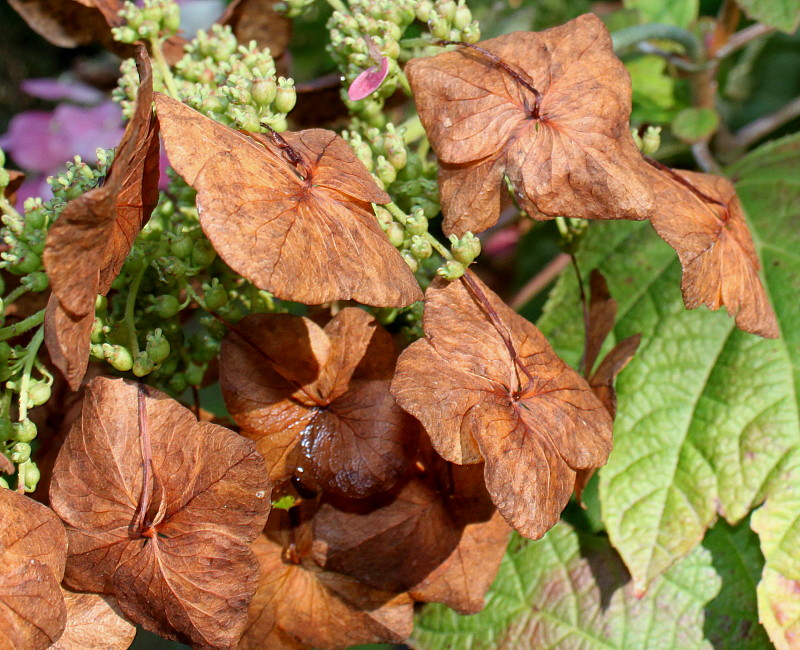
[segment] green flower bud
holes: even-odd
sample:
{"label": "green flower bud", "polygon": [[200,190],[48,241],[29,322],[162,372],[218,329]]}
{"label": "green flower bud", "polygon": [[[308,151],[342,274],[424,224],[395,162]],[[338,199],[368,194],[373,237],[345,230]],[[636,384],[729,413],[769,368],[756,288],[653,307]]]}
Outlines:
{"label": "green flower bud", "polygon": [[405,225],[405,228],[408,233],[412,235],[421,235],[427,232],[428,226],[428,220],[425,216],[423,210],[419,208],[415,208],[411,215],[409,216]]}
{"label": "green flower bud", "polygon": [[472,15],[470,10],[462,1],[457,8],[452,19],[453,26],[458,30],[462,30],[472,22]]}
{"label": "green flower bud", "polygon": [[165,6],[163,16],[162,23],[163,29],[171,34],[176,34],[180,28],[180,10],[178,5],[172,2]]}
{"label": "green flower bud", "polygon": [[403,243],[405,239],[405,230],[401,225],[393,221],[386,229],[386,232],[390,242],[395,248],[399,248]]}
{"label": "green flower bud", "polygon": [[25,230],[38,230],[44,228],[47,223],[47,217],[42,208],[40,207],[25,213],[24,218]]}
{"label": "green flower bud", "polygon": [[371,146],[359,138],[358,140],[354,140],[350,143],[358,159],[364,164],[368,171],[372,171],[374,167],[372,151]]}
{"label": "green flower bud", "polygon": [[185,391],[188,385],[187,380],[185,375],[181,373],[178,373],[171,376],[167,386],[168,390],[175,395],[180,395]]}
{"label": "green flower bud", "polygon": [[384,140],[384,146],[386,153],[386,158],[397,171],[406,166],[408,159],[408,153],[402,137],[396,134],[388,134]]}
{"label": "green flower bud", "polygon": [[216,252],[211,244],[207,240],[201,239],[194,243],[191,255],[191,259],[193,266],[204,268],[209,267],[216,257]]}
{"label": "green flower bud", "polygon": [[481,40],[481,34],[479,25],[477,21],[474,21],[461,30],[461,40],[470,44],[474,44]]}
{"label": "green flower bud", "polygon": [[103,344],[103,349],[104,355],[109,364],[117,370],[123,372],[131,370],[134,361],[130,351],[126,348],[119,345]]}
{"label": "green flower bud", "polygon": [[45,382],[38,382],[31,385],[28,394],[28,406],[31,407],[43,405],[51,398],[51,386]]}
{"label": "green flower bud", "polygon": [[402,251],[401,255],[413,273],[418,272],[419,266],[419,261],[415,258],[411,252],[406,250],[407,251]]}
{"label": "green flower bud", "polygon": [[388,231],[387,230],[391,223],[393,223],[393,218],[391,214],[387,209],[377,204],[374,208],[376,218],[379,224],[384,231]]}
{"label": "green flower bud", "polygon": [[396,180],[397,171],[393,165],[381,154],[376,160],[375,173],[381,180],[386,187]]}
{"label": "green flower bud", "polygon": [[449,22],[453,20],[457,10],[457,6],[455,0],[440,0],[435,5],[436,13],[443,19]]}
{"label": "green flower bud", "polygon": [[409,250],[416,259],[428,259],[432,254],[433,250],[430,242],[425,238],[415,234],[411,239]]}
{"label": "green flower bud", "polygon": [[169,319],[175,316],[180,311],[180,301],[173,295],[160,295],[155,298],[153,307],[148,308],[148,311],[154,311],[161,319]]}
{"label": "green flower bud", "polygon": [[180,259],[188,258],[191,254],[194,244],[192,237],[186,234],[182,234],[171,240],[170,245],[170,253]]}
{"label": "green flower bud", "polygon": [[170,346],[169,342],[163,335],[161,329],[156,329],[153,333],[147,335],[146,353],[153,364],[160,364],[167,359],[170,353]]}
{"label": "green flower bud", "polygon": [[150,359],[148,354],[145,350],[138,354],[134,363],[133,362],[132,370],[133,374],[138,377],[142,377],[147,375],[152,372],[156,364]]}
{"label": "green flower bud", "polygon": [[265,79],[256,79],[253,83],[251,91],[252,97],[256,104],[264,108],[268,107],[275,99],[277,94],[277,86],[275,80],[270,77]]}
{"label": "green flower bud", "polygon": [[0,190],[8,186],[10,182],[10,176],[7,170],[0,168]]}
{"label": "green flower bud", "polygon": [[141,19],[139,19],[137,28],[132,28],[129,26],[125,26],[112,28],[112,34],[115,40],[124,43],[134,43],[139,37],[137,30],[141,23]]}
{"label": "green flower bud", "polygon": [[205,372],[205,366],[192,363],[190,363],[185,372],[185,378],[188,385],[195,386],[199,386],[202,382]]}
{"label": "green flower bud", "polygon": [[25,492],[28,493],[34,492],[41,477],[40,471],[36,464],[29,460],[28,459],[19,470],[20,477],[24,477],[23,486]]}
{"label": "green flower bud", "polygon": [[660,147],[661,143],[661,127],[649,126],[641,140],[642,145],[641,150],[644,155],[652,155],[656,153]]}
{"label": "green flower bud", "polygon": [[448,22],[440,18],[438,14],[432,13],[428,21],[429,30],[434,38],[443,39],[447,39],[450,34],[450,28]]}
{"label": "green flower bud", "polygon": [[463,264],[467,266],[473,262],[476,257],[480,254],[481,250],[480,240],[469,231],[461,239],[454,235],[450,235],[451,250],[455,259]]}
{"label": "green flower bud", "polygon": [[16,262],[8,267],[8,270],[17,275],[26,275],[42,269],[41,257],[29,249],[21,249],[21,255]]}
{"label": "green flower bud", "polygon": [[210,285],[206,284],[203,285],[205,305],[212,311],[216,311],[223,308],[228,302],[228,296],[227,292],[223,286],[219,284],[218,280],[215,278]]}
{"label": "green flower bud", "polygon": [[105,360],[105,355],[103,349],[102,344],[92,344],[90,348],[90,355],[94,358],[98,360]]}
{"label": "green flower bud", "polygon": [[13,463],[18,464],[24,463],[26,461],[30,458],[31,450],[30,444],[23,442],[17,442],[11,449],[10,459]]}
{"label": "green flower bud", "polygon": [[454,260],[448,260],[446,264],[437,270],[437,274],[449,281],[457,279],[464,275],[466,268],[462,263]]}
{"label": "green flower bud", "polygon": [[422,22],[426,23],[429,21],[433,7],[433,3],[429,0],[421,0],[416,3],[415,8],[416,18]]}
{"label": "green flower bud", "polygon": [[281,78],[279,87],[277,88],[276,95],[273,106],[274,106],[274,110],[280,113],[288,113],[293,109],[296,103],[296,92],[294,87],[290,86]]}
{"label": "green flower bud", "polygon": [[45,290],[49,287],[49,279],[45,272],[41,271],[36,271],[26,276],[22,279],[22,284],[28,287],[30,291],[37,292],[41,292]]}

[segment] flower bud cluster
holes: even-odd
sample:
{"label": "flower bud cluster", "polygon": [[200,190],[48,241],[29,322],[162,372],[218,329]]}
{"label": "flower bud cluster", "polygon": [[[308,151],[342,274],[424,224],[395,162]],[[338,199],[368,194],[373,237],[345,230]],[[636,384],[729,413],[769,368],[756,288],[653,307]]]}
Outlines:
{"label": "flower bud cluster", "polygon": [[291,18],[299,17],[305,13],[315,4],[316,0],[284,0],[284,1],[273,4],[274,11],[282,12],[287,16]]}
{"label": "flower bud cluster", "polygon": [[177,34],[180,27],[180,11],[178,5],[172,0],[144,0],[143,6],[139,7],[132,2],[126,2],[123,8],[120,12],[120,16],[126,20],[124,26],[112,28],[112,33],[115,39],[124,43],[133,43],[138,40],[163,40]]}
{"label": "flower bud cluster", "polygon": [[651,156],[657,152],[661,145],[661,126],[648,126],[641,136],[638,129],[632,129],[631,131],[634,141],[641,152],[645,155]]}
{"label": "flower bud cluster", "polygon": [[421,0],[415,4],[416,17],[421,21],[427,23],[431,34],[434,38],[446,40],[461,41],[472,44],[477,43],[481,36],[478,22],[473,19],[471,11],[464,0]]}

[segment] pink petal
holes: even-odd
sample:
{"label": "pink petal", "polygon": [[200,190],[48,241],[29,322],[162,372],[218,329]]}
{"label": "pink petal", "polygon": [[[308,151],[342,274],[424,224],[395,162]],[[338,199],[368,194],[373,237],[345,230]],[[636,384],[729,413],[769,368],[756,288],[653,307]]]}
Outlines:
{"label": "pink petal", "polygon": [[389,61],[387,57],[383,57],[379,69],[373,66],[365,70],[357,76],[348,89],[348,98],[352,101],[362,100],[378,89],[388,74]]}
{"label": "pink petal", "polygon": [[84,83],[78,81],[64,82],[54,79],[42,78],[24,80],[21,84],[22,90],[32,96],[51,101],[67,100],[83,104],[95,104],[103,100],[103,93],[96,89]]}

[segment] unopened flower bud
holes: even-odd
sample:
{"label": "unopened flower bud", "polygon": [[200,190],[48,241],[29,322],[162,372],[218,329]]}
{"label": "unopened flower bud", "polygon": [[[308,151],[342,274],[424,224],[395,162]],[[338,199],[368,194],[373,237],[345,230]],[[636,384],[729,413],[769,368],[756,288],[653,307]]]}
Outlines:
{"label": "unopened flower bud", "polygon": [[161,329],[156,329],[153,333],[147,335],[146,353],[153,364],[160,364],[167,359],[170,353],[170,346],[169,342],[163,335]]}
{"label": "unopened flower bud", "polygon": [[176,3],[172,2],[164,6],[162,22],[163,29],[170,34],[176,34],[180,28],[180,8]]}
{"label": "unopened flower bud", "polygon": [[437,274],[447,280],[450,281],[457,279],[464,275],[466,268],[463,264],[455,260],[448,260],[446,264],[437,270]]}
{"label": "unopened flower bud", "polygon": [[44,404],[51,398],[51,388],[49,384],[45,382],[36,382],[30,386],[28,394],[28,406],[31,407],[39,406]]}
{"label": "unopened flower bud", "polygon": [[388,186],[396,180],[397,172],[395,168],[384,156],[380,155],[377,159],[375,167],[375,174],[380,178],[384,185]]}
{"label": "unopened flower bud", "polygon": [[209,267],[216,257],[216,252],[210,242],[204,239],[196,241],[192,250],[191,259],[193,265],[202,268]]}
{"label": "unopened flower bud", "polygon": [[473,21],[461,30],[461,40],[469,44],[474,44],[481,40],[481,34],[479,25],[477,21]]}
{"label": "unopened flower bud", "polygon": [[416,18],[422,22],[426,23],[429,21],[433,7],[433,3],[429,0],[420,0],[416,3],[415,8]]}
{"label": "unopened flower bud", "polygon": [[393,222],[387,226],[386,232],[390,242],[395,248],[399,248],[403,244],[405,237],[405,230],[401,225],[395,222]]}
{"label": "unopened flower bud", "polygon": [[393,221],[391,213],[387,209],[380,205],[376,205],[374,211],[379,224],[385,232]]}
{"label": "unopened flower bud", "polygon": [[290,112],[294,107],[296,103],[296,92],[293,86],[287,84],[282,77],[279,81],[279,87],[277,88],[276,95],[273,106],[276,111],[283,114]]}
{"label": "unopened flower bud", "polygon": [[256,79],[253,83],[251,90],[251,95],[256,104],[264,108],[268,107],[275,99],[277,94],[277,86],[274,79],[270,78],[264,79]]}
{"label": "unopened flower bud", "polygon": [[8,186],[10,182],[10,176],[7,170],[0,168],[0,190]]}
{"label": "unopened flower bud", "polygon": [[450,236],[451,250],[455,259],[465,265],[471,264],[481,251],[481,244],[479,239],[470,232],[467,232],[462,238],[452,235]]}
{"label": "unopened flower bud", "polygon": [[459,4],[452,19],[452,23],[455,28],[459,30],[462,30],[472,22],[472,14],[469,8],[464,3],[463,5],[463,0]]}
{"label": "unopened flower bud", "polygon": [[405,227],[407,232],[412,235],[421,235],[428,231],[428,221],[421,209],[416,208],[408,218]]}
{"label": "unopened flower bud", "polygon": [[402,251],[401,255],[413,273],[418,272],[419,266],[419,262],[410,251],[406,250],[407,251]]}
{"label": "unopened flower bud", "polygon": [[106,359],[112,367],[119,371],[124,372],[131,369],[134,361],[130,351],[126,348],[119,345],[103,344],[103,352]]}
{"label": "unopened flower bud", "polygon": [[223,308],[227,304],[229,299],[228,294],[224,287],[219,282],[216,278],[215,278],[210,285],[206,284],[203,285],[204,295],[204,302],[207,308],[213,311],[216,311]]}
{"label": "unopened flower bud", "polygon": [[35,491],[39,481],[41,478],[41,473],[36,464],[27,459],[19,469],[20,478],[23,478],[23,488],[26,493],[30,493]]}
{"label": "unopened flower bud", "polygon": [[16,422],[12,424],[12,437],[16,442],[28,443],[35,439],[37,435],[37,427],[31,420],[27,419],[20,422]]}
{"label": "unopened flower bud", "polygon": [[49,279],[45,272],[41,271],[36,271],[23,278],[22,283],[25,286],[32,292],[41,292],[46,290],[49,286]]}
{"label": "unopened flower bud", "polygon": [[148,309],[157,313],[159,318],[166,319],[174,317],[180,309],[180,302],[174,295],[161,295],[155,298],[153,307]]}
{"label": "unopened flower bud", "polygon": [[31,450],[30,444],[23,442],[19,442],[11,448],[10,460],[14,463],[19,464],[26,462],[30,458]]}
{"label": "unopened flower bud", "polygon": [[146,351],[142,351],[137,356],[135,361],[132,366],[132,371],[135,376],[140,377],[145,376],[154,370],[156,364],[155,364]]}
{"label": "unopened flower bud", "polygon": [[443,19],[449,22],[454,19],[457,9],[457,4],[452,0],[440,0],[435,5],[436,13]]}
{"label": "unopened flower bud", "polygon": [[438,14],[433,13],[427,22],[431,33],[435,38],[442,39],[447,39],[450,34],[450,30],[448,22],[439,17]]}
{"label": "unopened flower bud", "polygon": [[433,250],[430,242],[425,238],[415,234],[411,239],[411,243],[409,249],[416,259],[428,259],[432,254]]}
{"label": "unopened flower bud", "polygon": [[644,135],[641,139],[642,147],[641,145],[641,150],[644,155],[652,155],[656,153],[660,147],[661,143],[661,127],[655,126],[649,126],[646,130]]}

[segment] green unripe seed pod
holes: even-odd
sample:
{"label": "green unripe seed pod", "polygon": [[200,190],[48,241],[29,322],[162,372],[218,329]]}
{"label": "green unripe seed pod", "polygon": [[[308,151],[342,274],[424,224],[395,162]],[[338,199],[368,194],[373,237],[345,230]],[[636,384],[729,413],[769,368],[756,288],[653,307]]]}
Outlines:
{"label": "green unripe seed pod", "polygon": [[180,301],[173,295],[166,294],[168,295],[161,295],[156,297],[152,309],[156,314],[158,316],[163,319],[169,319],[175,316],[180,311]]}
{"label": "green unripe seed pod", "polygon": [[393,223],[393,219],[391,213],[387,209],[382,206],[376,205],[374,208],[376,217],[381,228],[386,232],[391,223]]}
{"label": "green unripe seed pod", "polygon": [[11,450],[10,458],[13,463],[18,464],[24,463],[26,461],[30,458],[31,450],[30,444],[23,442],[19,442],[12,447]]}
{"label": "green unripe seed pod", "polygon": [[50,385],[44,382],[37,382],[30,387],[28,395],[28,406],[31,407],[43,405],[51,398],[51,389]]}
{"label": "green unripe seed pod", "polygon": [[147,335],[146,353],[150,361],[154,364],[160,364],[167,359],[170,353],[170,346],[169,342],[163,335],[161,329],[156,329],[154,333]]}
{"label": "green unripe seed pod", "polygon": [[271,78],[267,78],[265,79],[256,79],[253,83],[251,90],[252,97],[256,104],[264,108],[265,108],[275,100],[277,93],[277,86],[275,80]]}
{"label": "green unripe seed pod", "polygon": [[461,40],[469,44],[474,44],[481,40],[481,33],[477,21],[474,21],[461,30]]}
{"label": "green unripe seed pod", "polygon": [[20,475],[24,477],[24,484],[23,486],[26,493],[30,493],[35,491],[41,476],[40,471],[36,464],[29,460],[24,463],[24,469],[20,467]]}
{"label": "green unripe seed pod", "polygon": [[412,272],[416,273],[419,268],[419,262],[410,251],[406,250],[401,253],[404,260],[410,268]]}
{"label": "green unripe seed pod", "polygon": [[27,419],[20,422],[16,422],[12,424],[12,438],[18,442],[24,443],[28,443],[35,439],[37,435],[37,427],[31,420]]}
{"label": "green unripe seed pod", "polygon": [[193,240],[189,235],[183,234],[170,241],[170,253],[174,256],[180,259],[187,258],[191,255],[194,244]]}
{"label": "green unripe seed pod", "polygon": [[411,239],[411,243],[409,247],[410,252],[414,255],[414,257],[420,260],[429,258],[432,254],[433,250],[430,242],[425,238],[415,234]]}
{"label": "green unripe seed pod", "polygon": [[458,7],[454,0],[441,0],[435,4],[436,11],[441,18],[447,21],[452,21],[454,18]]}
{"label": "green unripe seed pod", "polygon": [[204,285],[204,302],[208,309],[214,311],[221,309],[227,305],[229,298],[227,292],[224,287],[219,284],[215,279],[210,286],[208,285]]}
{"label": "green unripe seed pod", "polygon": [[121,372],[129,371],[133,366],[134,361],[131,353],[128,349],[118,345],[103,344],[103,351],[106,359],[112,367]]}
{"label": "green unripe seed pod", "polygon": [[459,4],[454,14],[452,21],[454,27],[459,30],[462,30],[472,22],[472,15],[470,10],[465,4]]}
{"label": "green unripe seed pod", "polygon": [[405,227],[406,231],[411,235],[421,235],[427,232],[428,228],[428,220],[425,216],[424,212],[417,207],[408,218]]}
{"label": "green unripe seed pod", "polygon": [[481,247],[480,240],[469,231],[461,239],[454,235],[450,235],[451,250],[455,259],[465,265],[471,264],[481,251]]}
{"label": "green unripe seed pod", "polygon": [[45,291],[49,286],[49,279],[45,272],[41,271],[36,271],[23,278],[22,284],[28,287],[30,291],[37,292]]}
{"label": "green unripe seed pod", "polygon": [[142,377],[147,375],[154,370],[156,364],[150,359],[148,354],[145,350],[138,354],[134,363],[133,362],[132,370],[133,374],[138,377]]}
{"label": "green unripe seed pod", "polygon": [[402,246],[405,239],[405,230],[401,225],[393,221],[387,228],[386,231],[390,243],[396,248]]}
{"label": "green unripe seed pod", "polygon": [[90,348],[90,355],[94,358],[98,360],[105,360],[105,355],[102,344],[92,344]]}
{"label": "green unripe seed pod", "polygon": [[192,264],[197,267],[205,268],[211,265],[216,257],[216,252],[211,244],[206,240],[198,240],[193,247],[191,257]]}
{"label": "green unripe seed pod", "polygon": [[434,38],[443,39],[447,39],[450,34],[450,30],[448,22],[439,17],[438,14],[431,14],[431,15],[428,21],[429,30]]}
{"label": "green unripe seed pod", "polygon": [[422,22],[426,23],[429,21],[433,7],[432,1],[428,0],[420,0],[415,6],[416,18]]}
{"label": "green unripe seed pod", "polygon": [[124,43],[132,43],[138,40],[138,30],[141,25],[141,19],[138,21],[139,25],[134,29],[129,26],[125,26],[112,29],[113,37],[118,41]]}
{"label": "green unripe seed pod", "polygon": [[383,182],[386,187],[395,181],[397,176],[397,171],[395,168],[384,156],[379,155],[376,162],[375,172],[378,177]]}
{"label": "green unripe seed pod", "polygon": [[661,127],[657,127],[649,126],[641,139],[642,145],[641,150],[643,154],[649,156],[655,154],[661,146]]}
{"label": "green unripe seed pod", "polygon": [[276,95],[273,106],[275,111],[283,114],[290,112],[294,107],[296,103],[296,90],[292,87],[279,86],[276,91]]}
{"label": "green unripe seed pod", "polygon": [[464,265],[457,261],[453,260],[449,260],[446,264],[437,270],[437,275],[438,275],[449,281],[457,279],[464,275],[466,268]]}

